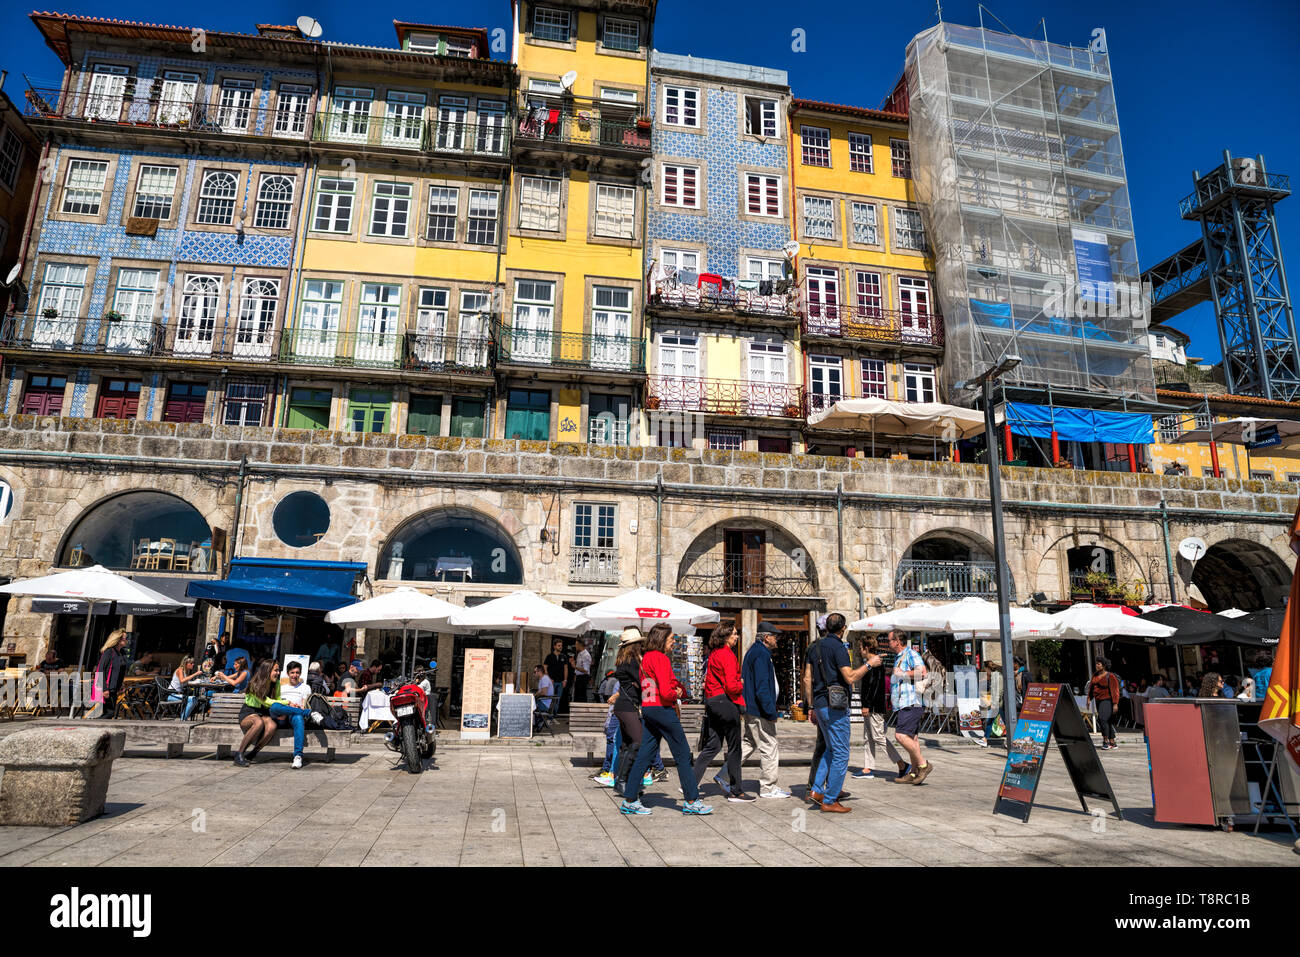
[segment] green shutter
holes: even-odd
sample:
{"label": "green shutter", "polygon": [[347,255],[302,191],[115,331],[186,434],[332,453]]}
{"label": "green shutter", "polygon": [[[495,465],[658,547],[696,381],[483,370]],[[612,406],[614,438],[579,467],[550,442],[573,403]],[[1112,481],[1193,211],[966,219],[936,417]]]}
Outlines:
{"label": "green shutter", "polygon": [[450,435],[456,437],[472,437],[481,438],[484,434],[484,420],[485,404],[483,400],[463,398],[453,398],[451,414]]}
{"label": "green shutter", "polygon": [[439,436],[441,427],[441,396],[412,396],[410,400],[407,433],[416,435]]}
{"label": "green shutter", "polygon": [[387,432],[391,401],[391,393],[375,390],[352,390],[349,401],[349,427],[353,431],[379,433]]}
{"label": "green shutter", "polygon": [[331,392],[325,390],[295,389],[291,395],[287,427],[303,429],[329,429]]}

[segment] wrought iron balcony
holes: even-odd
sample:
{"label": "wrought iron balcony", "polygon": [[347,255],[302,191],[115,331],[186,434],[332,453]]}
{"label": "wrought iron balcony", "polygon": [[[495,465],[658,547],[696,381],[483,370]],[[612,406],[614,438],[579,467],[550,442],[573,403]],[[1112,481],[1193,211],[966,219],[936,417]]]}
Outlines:
{"label": "wrought iron balcony", "polygon": [[654,284],[650,305],[663,309],[696,313],[718,313],[741,316],[756,316],[770,319],[795,321],[798,316],[798,297],[796,292],[762,294],[761,290],[720,287],[716,283],[705,282],[695,286],[671,280],[657,280]]}
{"label": "wrought iron balcony", "polygon": [[[995,600],[997,596],[996,570],[993,562],[924,561],[905,559],[898,564],[895,582],[895,597],[901,599],[949,598],[978,597]],[[1014,586],[1009,600],[1015,600]]]}
{"label": "wrought iron balcony", "polygon": [[649,376],[646,408],[664,410],[713,413],[723,415],[763,416],[796,419],[803,417],[803,391],[801,386],[781,383],[668,376]]}
{"label": "wrought iron balcony", "polygon": [[407,332],[406,337],[405,368],[431,372],[456,371],[486,373],[491,369],[491,341],[487,335],[466,335],[460,336],[431,333],[415,333]]}
{"label": "wrought iron balcony", "polygon": [[571,97],[555,98],[539,98],[531,95],[521,103],[517,124],[517,141],[520,145],[562,148],[570,146],[587,147],[645,155],[650,154],[651,140],[649,125],[639,125],[635,112],[629,106]]}
{"label": "wrought iron balcony", "polygon": [[840,338],[868,342],[942,347],[944,339],[942,317],[934,315],[862,306],[808,303],[801,330],[807,335]]}
{"label": "wrought iron balcony", "polygon": [[142,320],[106,315],[97,318],[53,316],[30,314],[6,317],[0,329],[0,347],[37,351],[125,356],[215,358],[245,361],[272,361],[279,332],[268,325],[238,321],[217,321],[182,317],[165,324],[156,320]]}
{"label": "wrought iron balcony", "polygon": [[645,369],[645,348],[643,340],[629,336],[584,334],[515,328],[510,326],[499,326],[496,339],[496,359],[499,364],[536,367],[572,368],[617,373],[643,373]]}
{"label": "wrought iron balcony", "polygon": [[509,155],[509,130],[505,116],[467,121],[431,120],[417,114],[406,114],[398,116],[378,116],[350,111],[326,110],[316,114],[314,139],[319,142],[343,145],[356,145],[502,159]]}
{"label": "wrought iron balcony", "polygon": [[250,103],[207,103],[189,99],[165,99],[147,92],[88,93],[47,88],[28,88],[24,113],[34,119],[68,120],[89,123],[174,131],[189,134],[222,134],[305,140],[312,125],[306,101],[278,109],[260,108]]}
{"label": "wrought iron balcony", "polygon": [[772,556],[763,554],[742,556],[733,554],[720,557],[698,556],[687,556],[677,583],[677,592],[684,594],[707,595],[741,595],[783,597],[807,597],[816,595],[818,590],[815,577],[798,563],[784,555]]}
{"label": "wrought iron balcony", "polygon": [[574,583],[615,584],[619,583],[619,551],[618,547],[572,546],[569,555],[569,580]]}

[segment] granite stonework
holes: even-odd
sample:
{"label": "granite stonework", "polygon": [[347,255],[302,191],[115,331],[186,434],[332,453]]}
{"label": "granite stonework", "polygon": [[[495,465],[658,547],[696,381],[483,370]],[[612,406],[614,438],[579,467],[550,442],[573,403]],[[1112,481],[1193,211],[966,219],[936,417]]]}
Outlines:
{"label": "granite stonework", "polygon": [[64,827],[80,824],[103,813],[113,763],[124,751],[125,731],[99,728],[67,728],[35,727],[0,738],[0,826]]}

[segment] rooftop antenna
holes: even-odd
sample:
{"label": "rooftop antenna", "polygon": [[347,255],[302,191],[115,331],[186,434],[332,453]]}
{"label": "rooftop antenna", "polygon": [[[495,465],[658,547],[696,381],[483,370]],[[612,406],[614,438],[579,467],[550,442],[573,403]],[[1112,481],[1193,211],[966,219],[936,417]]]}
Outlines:
{"label": "rooftop antenna", "polygon": [[304,15],[299,17],[296,22],[297,27],[300,33],[305,37],[310,39],[314,39],[319,37],[323,31],[320,22],[313,17]]}

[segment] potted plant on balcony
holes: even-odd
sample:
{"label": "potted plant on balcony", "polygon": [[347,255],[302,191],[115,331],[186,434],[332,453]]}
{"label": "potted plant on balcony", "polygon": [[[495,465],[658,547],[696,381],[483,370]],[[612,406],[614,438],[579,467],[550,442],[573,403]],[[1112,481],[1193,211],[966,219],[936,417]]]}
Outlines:
{"label": "potted plant on balcony", "polygon": [[785,405],[783,412],[785,417],[790,418],[796,418],[800,417],[801,413],[800,407],[795,403],[789,403]]}
{"label": "potted plant on balcony", "polygon": [[647,395],[645,402],[645,407],[650,410],[655,410],[659,408],[661,403],[660,397],[656,395]]}
{"label": "potted plant on balcony", "polygon": [[1072,461],[1065,459],[1058,459],[1054,464],[1053,468],[1068,470],[1072,470],[1074,467]]}
{"label": "potted plant on balcony", "polygon": [[119,322],[124,318],[122,314],[116,310],[110,309],[104,314],[103,318],[108,321],[113,322]]}
{"label": "potted plant on balcony", "polygon": [[638,132],[644,134],[649,133],[652,127],[652,121],[650,117],[646,116],[640,116],[635,120],[635,125]]}
{"label": "potted plant on balcony", "polygon": [[42,317],[48,319],[55,319],[59,317],[59,310],[53,307],[44,308],[41,313]]}

